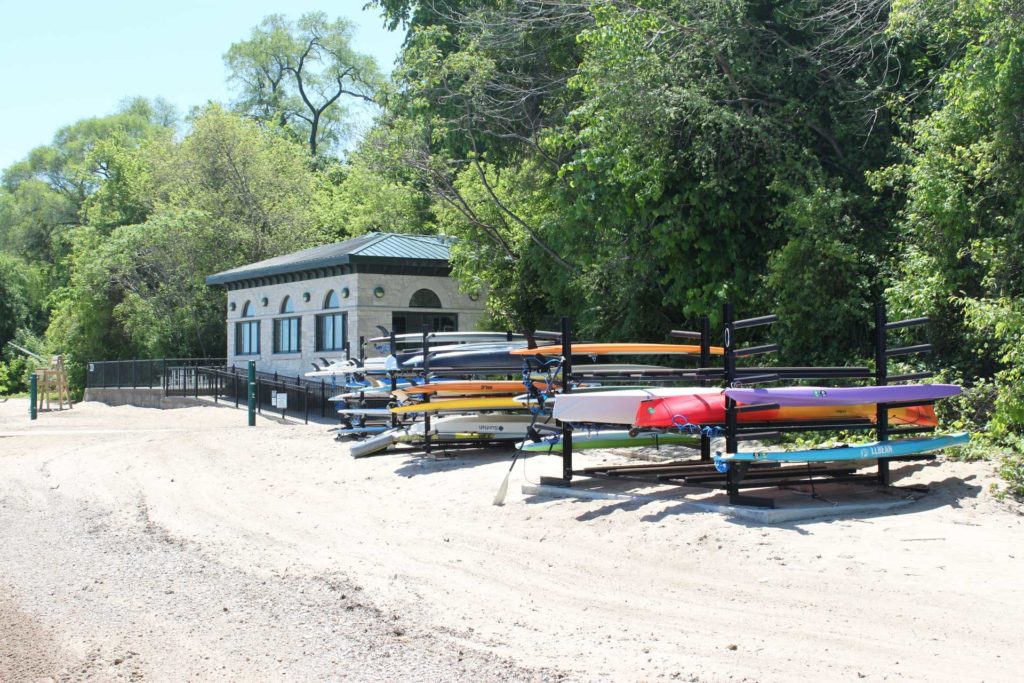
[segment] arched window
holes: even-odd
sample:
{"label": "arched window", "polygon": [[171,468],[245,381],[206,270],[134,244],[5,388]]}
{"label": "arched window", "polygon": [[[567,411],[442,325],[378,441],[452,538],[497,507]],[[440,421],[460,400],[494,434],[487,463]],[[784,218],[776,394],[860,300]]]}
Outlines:
{"label": "arched window", "polygon": [[[273,349],[274,353],[296,353],[300,351],[300,316],[278,318],[274,319]],[[290,314],[296,312],[291,296],[285,296],[281,304],[280,314]]]}
{"label": "arched window", "polygon": [[[260,352],[260,322],[257,320],[246,320],[236,323],[235,332],[235,349],[236,355],[258,355]],[[249,318],[254,316],[254,308],[251,301],[247,301],[242,308],[241,318]]]}
{"label": "arched window", "polygon": [[340,306],[340,302],[339,298],[337,294],[334,290],[330,290],[325,298],[325,302],[323,307],[326,309],[337,308]]}
{"label": "arched window", "polygon": [[[327,313],[316,316],[316,350],[324,352],[344,350],[347,333],[346,325],[348,320],[345,313]],[[325,298],[324,309],[334,309],[340,307],[340,301],[336,292],[332,289]]]}
{"label": "arched window", "polygon": [[440,309],[442,306],[438,295],[431,290],[427,289],[420,289],[413,294],[410,300],[409,308],[427,308]]}

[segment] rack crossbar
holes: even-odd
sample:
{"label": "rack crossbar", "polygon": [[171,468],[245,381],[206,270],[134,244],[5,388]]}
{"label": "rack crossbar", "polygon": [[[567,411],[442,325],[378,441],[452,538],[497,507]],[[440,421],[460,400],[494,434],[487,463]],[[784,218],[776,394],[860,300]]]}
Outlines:
{"label": "rack crossbar", "polygon": [[776,322],[780,319],[776,314],[756,317],[734,321],[732,324],[733,329],[741,329],[771,324]]}
{"label": "rack crossbar", "polygon": [[898,321],[888,322],[883,326],[886,331],[923,325],[930,322],[930,317],[918,317]]}
{"label": "rack crossbar", "polygon": [[886,403],[881,403],[877,404],[880,409],[891,409],[907,407],[911,407],[929,405],[934,405],[935,400],[927,400],[923,401],[910,401]]}
{"label": "rack crossbar", "polygon": [[779,381],[783,378],[778,374],[772,373],[773,374],[755,375],[743,375],[738,379],[732,383],[734,387],[741,387],[739,386],[761,383],[766,383]]}
{"label": "rack crossbar", "polygon": [[773,352],[777,351],[781,348],[779,344],[767,344],[735,349],[733,354],[737,357],[743,357]]}
{"label": "rack crossbar", "polygon": [[739,413],[754,412],[758,411],[779,409],[780,405],[777,403],[767,403],[763,404],[750,404],[736,407],[736,412]]}
{"label": "rack crossbar", "polygon": [[741,441],[745,441],[771,439],[781,438],[781,430],[756,432],[757,431],[747,432],[737,430],[737,439]]}
{"label": "rack crossbar", "polygon": [[915,354],[920,353],[931,353],[934,345],[926,343],[893,348],[886,350],[885,354],[887,357],[891,357]]}
{"label": "rack crossbar", "polygon": [[927,371],[920,371],[922,372],[907,373],[905,374],[888,376],[887,381],[891,383],[895,382],[908,381],[931,378],[934,373]]}
{"label": "rack crossbar", "polygon": [[889,436],[910,434],[931,433],[936,431],[936,427],[924,427],[917,426],[913,427],[904,427],[892,428],[887,431]]}

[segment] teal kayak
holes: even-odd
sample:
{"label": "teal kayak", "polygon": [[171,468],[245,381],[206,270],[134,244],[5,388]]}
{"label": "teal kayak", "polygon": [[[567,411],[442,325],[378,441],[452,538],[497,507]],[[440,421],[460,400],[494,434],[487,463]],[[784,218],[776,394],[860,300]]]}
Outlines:
{"label": "teal kayak", "polygon": [[819,448],[791,451],[742,451],[732,454],[719,454],[715,456],[715,464],[726,464],[732,462],[820,462],[868,460],[899,457],[943,449],[968,443],[971,437],[966,431],[950,434],[930,437],[894,440],[828,448]]}

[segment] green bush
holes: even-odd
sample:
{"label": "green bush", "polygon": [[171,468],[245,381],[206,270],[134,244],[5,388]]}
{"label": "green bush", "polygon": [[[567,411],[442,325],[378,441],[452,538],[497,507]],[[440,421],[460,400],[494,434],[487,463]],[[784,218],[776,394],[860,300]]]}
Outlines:
{"label": "green bush", "polygon": [[996,495],[1001,499],[1009,496],[1019,500],[1024,500],[1024,455],[1018,452],[1005,455],[999,464],[998,473],[1005,483],[1003,488],[997,490]]}

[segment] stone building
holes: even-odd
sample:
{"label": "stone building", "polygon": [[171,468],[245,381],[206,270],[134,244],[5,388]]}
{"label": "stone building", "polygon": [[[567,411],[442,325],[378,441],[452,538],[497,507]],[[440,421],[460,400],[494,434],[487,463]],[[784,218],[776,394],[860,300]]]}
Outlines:
{"label": "stone building", "polygon": [[[208,286],[224,286],[227,290],[227,364],[240,365],[255,359],[258,370],[300,376],[325,359],[358,357],[361,337],[368,339],[393,329],[396,333],[419,332],[426,323],[432,331],[474,330],[484,313],[484,299],[459,292],[458,282],[450,277],[448,237],[373,233],[338,243],[313,248],[250,264],[209,276],[206,280]],[[377,355],[371,348],[366,355]]]}

